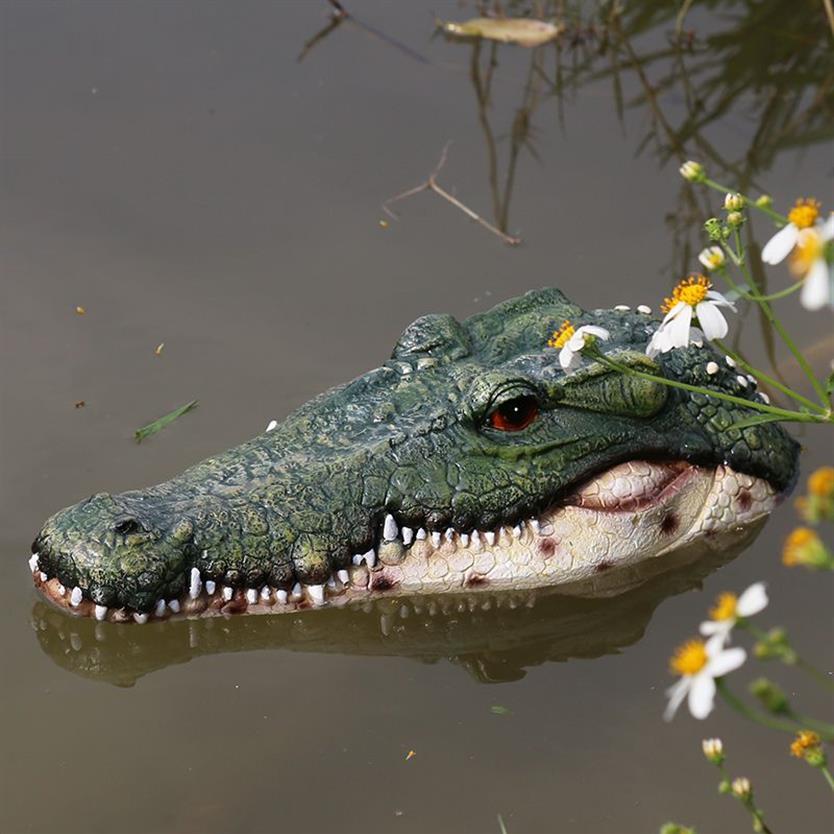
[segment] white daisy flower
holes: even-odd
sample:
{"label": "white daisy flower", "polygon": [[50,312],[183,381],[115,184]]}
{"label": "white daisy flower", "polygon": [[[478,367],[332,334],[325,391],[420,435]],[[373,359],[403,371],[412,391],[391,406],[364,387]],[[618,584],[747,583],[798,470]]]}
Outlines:
{"label": "white daisy flower", "polygon": [[813,227],[816,223],[820,212],[820,203],[812,198],[798,199],[788,214],[788,223],[776,232],[764,246],[761,253],[762,261],[768,264],[775,265],[782,262],[794,248],[802,230]]}
{"label": "white daisy flower", "polygon": [[758,582],[750,586],[738,597],[732,593],[722,593],[718,598],[715,605],[710,611],[710,619],[701,623],[699,632],[706,637],[720,637],[723,645],[728,642],[733,628],[740,619],[750,617],[761,612],[769,603],[764,583]]}
{"label": "white daisy flower", "polygon": [[706,248],[699,253],[698,258],[702,265],[709,270],[714,270],[724,265],[726,260],[724,250],[719,246],[715,245]]}
{"label": "white daisy flower", "polygon": [[834,238],[834,213],[831,213],[825,223],[817,226],[800,230],[790,264],[791,270],[797,278],[804,282],[800,295],[800,302],[806,309],[817,310],[829,305],[834,305],[834,266],[829,259],[832,255],[830,243]]}
{"label": "white daisy flower", "polygon": [[720,637],[708,640],[694,639],[688,641],[677,649],[670,662],[672,671],[681,676],[680,680],[666,691],[670,700],[664,713],[664,720],[671,720],[684,700],[687,699],[690,713],[697,719],[705,719],[713,709],[716,691],[715,680],[740,667],[746,661],[746,652],[740,648],[724,648]]}
{"label": "white daisy flower", "polygon": [[572,370],[580,364],[581,360],[580,356],[588,343],[598,339],[606,342],[610,337],[610,333],[604,328],[592,325],[585,325],[575,328],[570,321],[565,321],[558,331],[554,332],[548,342],[548,346],[560,349],[559,360],[561,366],[565,371]]}
{"label": "white daisy flower", "polygon": [[[700,334],[708,340],[722,338],[728,333],[728,323],[718,308],[727,307],[735,311],[735,306],[719,292],[712,290],[712,283],[704,275],[691,275],[675,287],[671,298],[666,298],[661,309],[667,314],[649,342],[646,352],[651,358],[674,348],[688,347],[694,335]],[[697,319],[700,329],[699,331],[692,327],[693,318]]]}

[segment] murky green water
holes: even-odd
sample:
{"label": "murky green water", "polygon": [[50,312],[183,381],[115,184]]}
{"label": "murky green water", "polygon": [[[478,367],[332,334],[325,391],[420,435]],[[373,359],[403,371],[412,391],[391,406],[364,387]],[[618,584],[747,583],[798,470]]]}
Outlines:
{"label": "murky green water", "polygon": [[[710,832],[741,832],[750,825],[736,803],[716,795],[714,775],[699,751],[703,735],[721,735],[731,752],[731,771],[751,777],[775,832],[814,834],[831,830],[834,818],[824,783],[785,753],[787,738],[738,721],[723,704],[706,722],[661,720],[670,650],[693,632],[716,593],[766,579],[774,601],[761,622],[786,624],[800,648],[831,670],[831,583],[780,566],[779,545],[796,520],[789,504],[778,510],[755,545],[722,569],[702,563],[606,603],[554,601],[483,614],[453,611],[428,621],[380,611],[122,627],[72,621],[36,602],[27,573],[28,544],[47,514],[92,492],[151,484],[258,432],[316,393],[380,363],[409,321],[430,310],[465,316],[532,287],[557,284],[585,307],[658,302],[681,272],[691,270],[707,203],[676,176],[679,160],[696,156],[722,177],[788,200],[807,193],[833,203],[831,172],[831,51],[820,3],[749,3],[712,3],[691,13],[692,43],[672,46],[670,3],[632,3],[619,30],[574,28],[558,50],[479,46],[432,37],[432,15],[460,19],[473,11],[456,3],[350,2],[355,15],[297,57],[328,18],[324,3],[6,3],[2,4],[2,360],[0,513],[2,673],[0,827],[5,832],[497,832],[500,812],[510,832],[649,832],[671,817]],[[427,177],[448,140],[453,143],[439,181],[474,209],[525,241],[513,250],[429,193],[399,203],[400,220],[381,227],[382,201]],[[785,317],[822,368],[831,356],[831,317],[805,314],[789,299]],[[140,448],[130,438],[137,426],[194,397],[201,407]],[[800,674],[768,669],[809,712],[829,705]],[[804,471],[834,458],[829,435],[805,431]],[[757,322],[745,320],[743,344],[765,363]],[[756,671],[742,670],[733,681],[741,687]]]}

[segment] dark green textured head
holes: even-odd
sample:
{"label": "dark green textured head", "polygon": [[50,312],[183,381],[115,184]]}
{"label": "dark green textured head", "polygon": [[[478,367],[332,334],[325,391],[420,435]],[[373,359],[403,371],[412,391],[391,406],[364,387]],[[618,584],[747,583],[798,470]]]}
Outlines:
{"label": "dark green textured head", "polygon": [[[703,536],[768,512],[770,497],[790,487],[795,473],[797,444],[776,424],[733,428],[752,413],[749,409],[614,371],[588,357],[566,372],[548,341],[565,320],[604,328],[611,336],[599,348],[617,362],[675,380],[755,399],[755,386],[708,346],[674,350],[651,361],[644,350],[659,321],[650,315],[623,309],[584,312],[555,289],[533,291],[460,323],[449,315],[426,315],[407,327],[386,364],[305,404],[275,428],[160,485],[115,496],[99,494],[50,518],[33,544],[35,581],[58,603],[106,618],[160,616],[172,607],[194,613],[311,605],[363,593],[443,591],[471,581],[478,559],[491,570],[478,569],[495,586],[561,584],[581,576],[584,563],[572,549],[569,563],[557,563],[567,540],[599,550],[622,535],[624,518],[638,531],[645,515],[646,538],[628,558],[632,561],[661,552],[661,527]],[[556,531],[546,547],[538,539],[541,518]],[[740,503],[722,507],[721,488]],[[558,535],[559,524],[576,524],[575,532]]]}

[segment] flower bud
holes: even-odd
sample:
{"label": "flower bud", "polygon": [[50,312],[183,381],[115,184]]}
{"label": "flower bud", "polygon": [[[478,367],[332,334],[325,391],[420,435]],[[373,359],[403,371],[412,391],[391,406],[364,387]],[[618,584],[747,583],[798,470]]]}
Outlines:
{"label": "flower bud", "polygon": [[741,226],[744,222],[744,216],[741,212],[737,211],[731,211],[727,216],[727,221],[728,225],[734,228]]}
{"label": "flower bud", "polygon": [[770,680],[762,677],[755,680],[749,685],[749,689],[752,695],[757,698],[764,708],[769,712],[775,714],[783,714],[788,712],[789,705],[787,696],[781,688]]}
{"label": "flower bud", "polygon": [[740,211],[745,205],[745,198],[739,193],[731,193],[726,194],[724,202],[724,208],[728,211]]}
{"label": "flower bud", "polygon": [[710,239],[714,241],[720,242],[726,239],[727,236],[724,227],[718,218],[712,217],[707,220],[704,224],[704,228]]}
{"label": "flower bud", "polygon": [[699,260],[704,267],[709,270],[714,270],[724,265],[726,259],[723,249],[719,246],[711,246],[702,250],[698,256]]}
{"label": "flower bud", "polygon": [[749,799],[752,795],[752,787],[750,781],[744,777],[738,777],[731,782],[731,790],[733,794],[740,799],[745,800]]}
{"label": "flower bud", "polygon": [[682,177],[688,181],[693,182],[699,182],[705,180],[705,172],[703,166],[697,162],[689,160],[684,163],[680,168],[679,171]]}
{"label": "flower bud", "polygon": [[755,199],[755,205],[760,208],[767,208],[771,207],[773,203],[773,198],[769,195],[764,194]]}
{"label": "flower bud", "polygon": [[720,738],[711,738],[702,740],[702,749],[707,760],[714,764],[719,765],[724,762],[723,744]]}

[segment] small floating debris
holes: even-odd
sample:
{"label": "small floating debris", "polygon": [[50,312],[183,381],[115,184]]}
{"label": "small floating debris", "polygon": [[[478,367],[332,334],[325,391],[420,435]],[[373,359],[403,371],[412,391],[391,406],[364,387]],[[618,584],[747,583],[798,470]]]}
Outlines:
{"label": "small floating debris", "polygon": [[82,306],[79,305],[75,307],[75,311],[77,315],[82,316],[86,314],[86,308]]}
{"label": "small floating debris", "polygon": [[155,347],[154,352],[155,356],[160,356],[164,350],[165,344],[166,343],[162,342]]}
{"label": "small floating debris", "polygon": [[408,761],[416,755],[416,752],[413,750],[409,750],[405,758],[405,761]]}
{"label": "small floating debris", "polygon": [[134,435],[137,443],[141,443],[142,441],[158,432],[183,415],[195,408],[198,404],[198,400],[193,400],[135,431]]}
{"label": "small floating debris", "polygon": [[479,17],[463,22],[437,20],[437,25],[445,34],[460,38],[483,38],[504,43],[510,43],[529,48],[533,48],[554,40],[566,30],[564,24],[521,18],[491,18]]}
{"label": "small floating debris", "polygon": [[79,409],[83,408],[86,406],[86,402],[83,400],[79,400],[74,403],[74,408]]}

